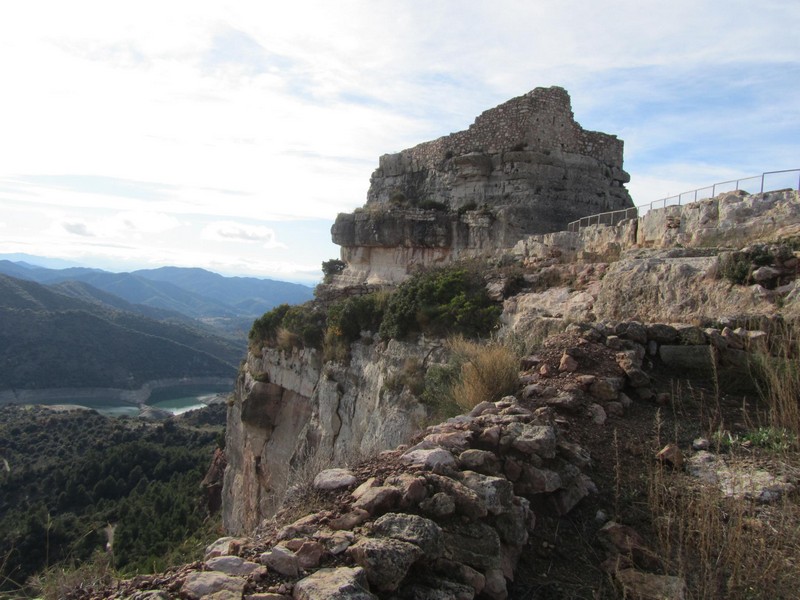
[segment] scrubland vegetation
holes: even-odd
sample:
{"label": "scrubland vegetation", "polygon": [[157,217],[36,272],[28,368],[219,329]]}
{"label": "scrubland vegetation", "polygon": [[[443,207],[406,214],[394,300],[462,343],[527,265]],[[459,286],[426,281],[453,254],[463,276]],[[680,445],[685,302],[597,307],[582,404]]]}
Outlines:
{"label": "scrubland vegetation", "polygon": [[[37,574],[39,583],[52,582],[52,575],[71,571],[70,566],[85,564],[104,565],[122,575],[163,569],[171,561],[189,560],[204,544],[203,536],[213,536],[214,522],[208,518],[200,485],[223,427],[224,409],[217,407],[216,425],[191,426],[171,420],[156,424],[126,418],[112,419],[87,410],[57,411],[46,407],[0,406],[0,525],[0,590],[21,589]],[[105,549],[113,530],[112,550]]]}

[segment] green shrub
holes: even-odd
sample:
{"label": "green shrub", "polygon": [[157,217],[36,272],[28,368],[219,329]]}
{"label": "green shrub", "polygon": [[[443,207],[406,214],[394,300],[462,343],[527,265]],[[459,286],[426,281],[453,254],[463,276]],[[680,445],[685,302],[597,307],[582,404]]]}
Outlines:
{"label": "green shrub", "polygon": [[254,321],[248,336],[251,343],[255,345],[262,343],[274,342],[276,338],[278,329],[281,325],[286,314],[291,307],[287,304],[282,304],[277,307],[269,311]]}
{"label": "green shrub", "polygon": [[251,346],[258,346],[262,344],[276,345],[286,349],[300,345],[307,347],[321,348],[326,321],[326,317],[324,311],[312,301],[303,305],[291,306],[283,304],[271,310],[255,320],[249,334]]}
{"label": "green shrub", "polygon": [[358,340],[362,331],[377,332],[382,321],[388,294],[384,292],[376,292],[346,299],[329,307],[327,317],[327,326],[324,339],[324,360],[332,360],[345,361],[349,354],[349,347],[352,342]]}
{"label": "green shrub", "polygon": [[322,262],[322,270],[324,277],[324,282],[329,283],[335,275],[340,274],[346,267],[346,262],[335,258]]}
{"label": "green shrub", "polygon": [[724,254],[719,257],[718,262],[719,275],[734,284],[739,285],[744,285],[750,282],[752,268],[752,264],[749,258],[741,252],[733,252],[732,253]]}
{"label": "green shrub", "polygon": [[418,274],[407,281],[389,298],[379,332],[382,338],[405,339],[420,333],[435,335],[460,334],[474,337],[487,334],[496,324],[501,310],[488,296],[483,279],[478,271],[464,266],[456,266]]}

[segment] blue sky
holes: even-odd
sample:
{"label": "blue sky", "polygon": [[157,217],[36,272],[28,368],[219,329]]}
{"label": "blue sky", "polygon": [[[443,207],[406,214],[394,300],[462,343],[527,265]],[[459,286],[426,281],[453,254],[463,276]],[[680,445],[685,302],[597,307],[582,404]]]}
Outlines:
{"label": "blue sky", "polygon": [[29,0],[0,6],[0,238],[0,252],[52,256],[116,271],[164,265],[199,266],[227,274],[262,276],[313,283],[319,279],[321,261],[339,254],[328,233],[335,215],[362,206],[378,157],[467,127],[480,112],[539,86],[560,85],[569,90],[576,118],[583,127],[617,135],[625,141],[625,168],[633,178],[628,187],[637,204],[731,178],[800,167],[800,3],[717,1],[630,2],[520,1],[290,2],[70,2]]}

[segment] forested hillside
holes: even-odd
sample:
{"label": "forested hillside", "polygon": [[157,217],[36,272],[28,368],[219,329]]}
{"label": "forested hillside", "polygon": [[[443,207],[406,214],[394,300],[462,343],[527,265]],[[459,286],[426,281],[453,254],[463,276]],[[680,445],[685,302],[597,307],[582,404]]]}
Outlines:
{"label": "forested hillside", "polygon": [[31,282],[0,275],[0,357],[3,367],[0,371],[0,389],[35,389],[65,387],[112,387],[133,388],[153,379],[192,377],[233,377],[244,349],[238,343],[189,324],[160,321],[136,313],[120,310],[62,293],[57,290]]}
{"label": "forested hillside", "polygon": [[165,566],[171,554],[191,548],[191,541],[211,528],[200,485],[224,427],[225,406],[210,407],[159,424],[124,418],[107,418],[89,410],[64,410],[35,406],[0,406],[0,580],[11,589],[42,569],[62,562],[83,562],[106,547],[109,525],[113,532],[113,565],[125,572],[144,571]]}

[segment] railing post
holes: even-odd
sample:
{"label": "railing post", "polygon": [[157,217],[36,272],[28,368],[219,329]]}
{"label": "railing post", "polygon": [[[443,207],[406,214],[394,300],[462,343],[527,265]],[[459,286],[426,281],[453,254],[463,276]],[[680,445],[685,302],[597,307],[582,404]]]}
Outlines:
{"label": "railing post", "polygon": [[760,193],[763,193],[764,189],[764,181],[765,175],[766,174],[762,173],[761,178],[761,188]]}

